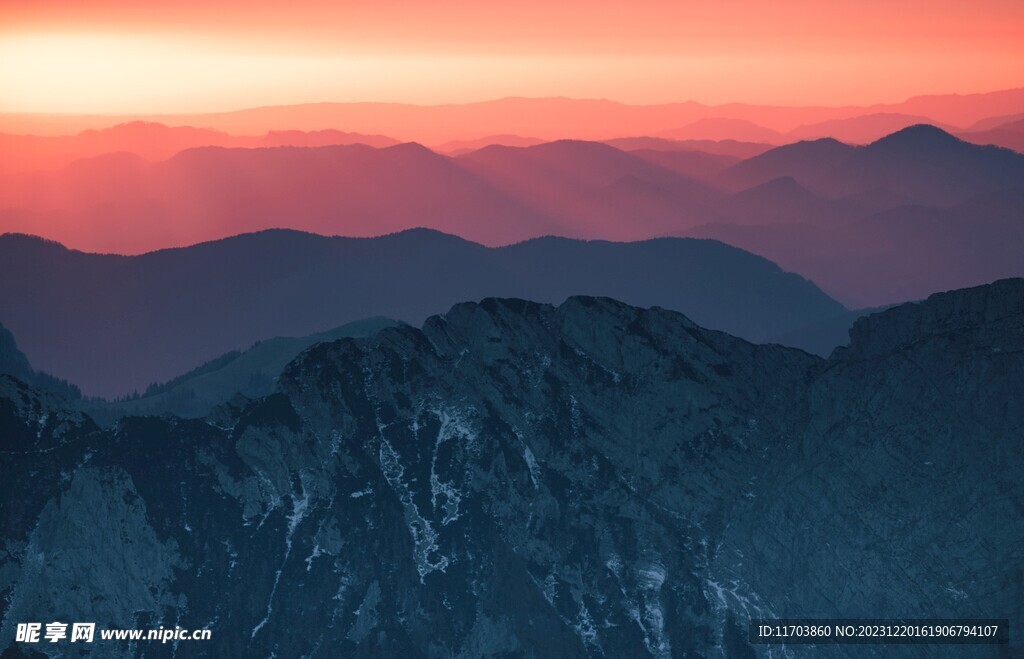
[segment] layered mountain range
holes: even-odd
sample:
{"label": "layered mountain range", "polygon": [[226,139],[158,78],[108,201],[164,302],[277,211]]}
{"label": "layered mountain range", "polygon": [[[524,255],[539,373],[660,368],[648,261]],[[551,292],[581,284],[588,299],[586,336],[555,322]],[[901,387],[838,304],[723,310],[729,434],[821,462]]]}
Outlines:
{"label": "layered mountain range", "polygon": [[[212,629],[208,642],[104,646],[108,656],[485,656],[531,654],[541,656],[847,657],[849,646],[750,646],[745,625],[754,617],[1003,617],[1020,630],[1024,546],[1024,450],[1024,279],[941,294],[866,317],[853,325],[849,344],[826,359],[775,345],[757,345],[698,325],[674,311],[633,307],[607,298],[573,297],[557,306],[495,297],[457,305],[421,325],[388,327],[370,337],[315,344],[287,366],[274,393],[214,422],[132,417],[107,432],[60,400],[9,376],[0,377],[0,480],[14,492],[0,512],[0,638],[12,638],[16,620],[96,620],[100,627],[175,626]],[[857,646],[858,657],[1011,657],[1022,652],[1019,637],[1009,646]]]}
{"label": "layered mountain range", "polygon": [[[474,103],[423,106],[397,103],[320,103],[252,108],[208,114],[129,116],[0,114],[0,127],[4,132],[48,135],[85,129],[100,129],[138,119],[175,126],[201,126],[233,134],[250,135],[283,130],[315,131],[339,129],[370,135],[384,134],[401,140],[433,145],[491,135],[528,136],[546,141],[563,138],[594,140],[620,136],[678,134],[703,139],[740,138],[739,130],[748,130],[748,137],[773,140],[780,136],[793,140],[832,136],[848,141],[852,135],[866,135],[865,143],[911,124],[924,122],[971,131],[995,127],[1020,118],[1024,104],[1024,87],[983,93],[915,96],[899,103],[833,107],[811,106],[771,106],[743,103],[709,105],[693,101],[655,105],[631,105],[608,100],[565,98],[506,98]],[[848,126],[856,129],[855,134],[840,132]]]}
{"label": "layered mountain range", "polygon": [[[632,241],[669,235],[715,238],[766,257],[812,280],[847,307],[871,307],[918,299],[931,293],[1024,274],[1024,205],[1024,155],[1009,149],[971,144],[931,125],[914,125],[860,147],[827,138],[771,147],[739,142],[676,141],[649,137],[610,139],[607,143],[568,140],[540,143],[495,137],[498,142],[452,156],[411,143],[374,147],[363,144],[237,148],[215,146],[187,149],[153,162],[131,153],[111,153],[78,160],[60,169],[0,176],[0,227],[6,231],[42,235],[81,250],[135,254],[282,226],[326,235],[373,236],[424,226],[494,247],[543,236]],[[280,144],[320,143],[302,132]],[[325,141],[360,140],[359,136],[332,133]]]}
{"label": "layered mountain range", "polygon": [[[28,236],[0,235],[0,321],[12,332],[35,368],[75,382],[87,396],[121,397],[178,376],[214,358],[276,336],[303,337],[376,315],[416,324],[458,302],[498,295],[558,303],[575,294],[604,295],[645,306],[656,305],[684,312],[704,325],[761,342],[850,315],[845,308],[802,277],[783,271],[769,261],[715,241],[672,238],[626,243],[543,238],[501,248],[489,248],[434,231],[416,230],[371,239],[335,238],[278,230],[136,256],[88,254]],[[844,326],[832,338],[805,346],[828,350],[846,340]]]}

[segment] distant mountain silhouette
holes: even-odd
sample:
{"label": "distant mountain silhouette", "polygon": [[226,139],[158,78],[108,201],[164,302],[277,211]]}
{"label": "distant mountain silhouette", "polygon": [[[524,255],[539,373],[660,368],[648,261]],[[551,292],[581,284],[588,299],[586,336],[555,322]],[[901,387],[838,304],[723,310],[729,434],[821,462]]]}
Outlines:
{"label": "distant mountain silhouette", "polygon": [[994,128],[1004,127],[1008,124],[1012,124],[1020,121],[1024,121],[1024,112],[1016,112],[1011,114],[987,117],[975,122],[964,128],[966,132],[990,130]]}
{"label": "distant mountain silhouette", "polygon": [[458,162],[479,177],[543,212],[546,216],[560,218],[563,228],[560,235],[621,240],[635,239],[663,233],[662,227],[694,225],[709,218],[708,205],[721,196],[720,192],[704,184],[640,157],[601,143],[563,140],[525,148],[494,146],[462,156]]}
{"label": "distant mountain silhouette", "polygon": [[461,155],[487,147],[495,145],[519,147],[533,146],[545,142],[541,139],[516,135],[492,135],[481,138],[449,141],[434,147],[435,151],[452,156]]}
{"label": "distant mountain silhouette", "polygon": [[835,198],[886,189],[899,199],[927,206],[947,206],[966,201],[976,195],[1019,186],[1024,179],[1024,155],[1005,149],[969,144],[934,126],[916,124],[862,147],[854,147],[829,139],[783,146],[730,167],[721,176],[723,184],[735,187],[747,187],[788,175],[805,187],[822,195]]}
{"label": "distant mountain silhouette", "polygon": [[[922,116],[916,116],[894,113],[880,113],[863,115],[844,119],[838,119],[802,126],[788,133],[784,136],[791,141],[820,139],[829,137],[848,144],[866,144],[877,140],[885,136],[913,125],[924,124],[936,124],[935,120]],[[956,130],[952,127],[941,126],[946,130]]]}
{"label": "distant mountain silhouette", "polygon": [[[306,148],[230,149],[211,147],[186,150],[166,161],[149,164],[125,153],[79,161],[56,173],[7,177],[12,185],[0,187],[0,208],[25,209],[51,217],[47,236],[86,250],[137,253],[168,246],[182,245],[280,226],[323,233],[369,237],[423,225],[495,245],[545,234],[572,234],[572,229],[460,166],[457,162],[413,143],[380,149],[359,145]],[[21,222],[14,216],[8,229],[31,233],[38,218],[30,217]]]}
{"label": "distant mountain silhouette", "polygon": [[305,132],[295,130],[275,131],[259,136],[237,136],[218,131],[187,126],[168,126],[157,123],[134,121],[99,130],[87,130],[76,135],[50,136],[0,134],[0,151],[5,155],[0,161],[0,174],[57,169],[80,159],[118,152],[130,153],[150,161],[165,160],[186,149],[208,146],[251,148],[281,146],[315,146],[361,144],[377,147],[384,147],[398,144],[396,140],[379,135],[365,135],[332,130]]}
{"label": "distant mountain silhouette", "polygon": [[687,177],[707,183],[714,184],[721,173],[727,168],[739,162],[738,158],[732,156],[708,153],[701,151],[675,150],[638,149],[629,152],[633,155]]}
{"label": "distant mountain silhouette", "polygon": [[707,206],[722,194],[713,187],[640,157],[597,142],[560,141],[524,148],[493,146],[453,159],[412,143],[377,149],[361,145],[296,148],[230,149],[211,147],[186,150],[165,161],[150,164],[131,154],[110,154],[74,163],[58,172],[8,176],[0,187],[0,209],[9,209],[6,229],[39,234],[39,226],[47,227],[44,236],[89,251],[136,253],[281,226],[327,234],[370,237],[423,225],[493,246],[545,235],[622,240],[642,239],[714,220]]}
{"label": "distant mountain silhouette", "polygon": [[812,223],[831,222],[860,215],[853,204],[828,200],[806,189],[789,176],[784,176],[733,194],[720,200],[715,204],[714,209],[722,218],[721,222],[746,225],[814,222]]}
{"label": "distant mountain silhouette", "polygon": [[382,316],[414,323],[457,302],[497,295],[558,302],[573,294],[606,295],[646,306],[656,305],[683,312],[707,326],[726,330],[757,342],[841,313],[844,308],[804,278],[782,271],[771,262],[715,241],[668,239],[631,243],[586,242],[554,238],[538,239],[494,250],[434,231],[415,230],[373,239],[330,238],[291,231],[270,231],[134,257],[81,253],[35,238],[9,234],[0,237],[0,304],[4,322],[20,339],[28,356],[42,367],[78,384],[90,395],[121,396],[171,378],[207,360],[272,336],[301,336],[363,318]]}
{"label": "distant mountain silhouette", "polygon": [[373,147],[380,148],[398,145],[399,141],[383,135],[372,135],[348,132],[332,129],[326,129],[306,132],[295,130],[284,130],[270,131],[264,135],[256,137],[236,137],[229,146],[254,148],[259,147],[312,147],[360,144]]}
{"label": "distant mountain silhouette", "polygon": [[1012,189],[981,195],[946,210],[915,206],[901,206],[849,221],[763,226],[709,225],[686,231],[686,235],[714,238],[767,257],[785,268],[810,277],[826,291],[851,308],[869,307],[922,298],[933,292],[986,283],[1005,277],[1024,275],[1024,225],[1021,221],[1024,204],[1024,189]]}
{"label": "distant mountain silhouette", "polygon": [[[657,135],[703,119],[747,121],[783,133],[811,124],[874,114],[900,114],[925,117],[949,126],[968,126],[987,117],[1018,114],[1024,105],[1024,88],[978,94],[917,96],[898,103],[837,107],[789,107],[734,103],[714,106],[691,101],[658,105],[629,105],[606,100],[558,98],[508,98],[476,103],[423,106],[388,103],[314,103],[288,106],[264,107],[198,115],[155,115],[142,118],[171,125],[200,125],[235,134],[261,134],[271,130],[314,130],[337,129],[362,133],[388,135],[397,139],[432,144],[503,134],[529,135],[543,140],[568,139],[604,140],[614,136]],[[0,131],[25,133],[104,127],[127,121],[128,117],[8,115],[0,115]]]}
{"label": "distant mountain silhouette", "polygon": [[811,141],[804,141],[778,147],[743,161],[723,172],[721,179],[724,184],[736,190],[757,186],[782,177],[790,177],[803,185],[813,185],[824,172],[832,170],[851,156],[855,148],[831,138],[825,138]]}
{"label": "distant mountain silhouette", "polygon": [[786,141],[785,137],[777,131],[765,127],[751,121],[732,118],[713,117],[701,119],[680,128],[662,132],[658,136],[679,140],[724,140],[728,139],[755,143],[778,144]]}
{"label": "distant mountain silhouette", "polygon": [[982,128],[975,128],[960,132],[958,136],[966,141],[977,144],[1000,146],[1024,153],[1024,118],[1015,118],[1008,121],[998,123],[989,127],[985,127],[985,122],[981,122]]}
{"label": "distant mountain silhouette", "polygon": [[602,140],[602,142],[628,152],[645,151],[697,152],[715,156],[724,156],[739,159],[746,159],[765,152],[775,147],[768,144],[738,141],[733,139],[717,140],[679,140],[656,137],[625,137]]}
{"label": "distant mountain silhouette", "polygon": [[896,112],[904,114],[930,117],[939,122],[956,126],[967,126],[985,118],[1000,115],[1019,114],[1024,106],[1024,87],[990,92],[973,94],[945,94],[916,96],[900,103],[869,106],[867,110],[877,112]]}
{"label": "distant mountain silhouette", "polygon": [[1024,179],[1024,155],[1000,148],[969,144],[934,126],[920,125],[900,130],[857,151],[835,171],[836,178],[829,182],[831,188],[850,193],[877,188],[887,188],[917,203],[928,205],[950,205],[966,201],[975,195],[1021,186]]}

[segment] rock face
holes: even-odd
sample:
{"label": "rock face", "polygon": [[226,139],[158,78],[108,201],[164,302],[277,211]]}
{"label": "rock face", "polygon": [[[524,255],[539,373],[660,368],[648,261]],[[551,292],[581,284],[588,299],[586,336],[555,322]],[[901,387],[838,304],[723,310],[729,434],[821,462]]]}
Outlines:
{"label": "rock face", "polygon": [[[103,644],[108,656],[692,656],[854,656],[848,646],[749,646],[745,628],[750,617],[1000,617],[1018,631],[1024,621],[1024,482],[1024,280],[1010,280],[898,307],[856,323],[850,346],[825,360],[782,346],[760,346],[697,326],[673,311],[637,309],[605,298],[572,298],[557,307],[505,298],[458,305],[416,329],[405,326],[312,347],[287,367],[275,394],[251,403],[228,423],[130,417],[108,433],[81,417],[39,423],[52,401],[9,378],[0,380],[1,477],[11,487],[0,518],[0,644],[13,652],[16,621],[95,620],[99,627],[210,627],[211,642]],[[1012,646],[857,646],[857,657],[1013,656],[1022,652],[1021,637],[1011,635]],[[55,651],[40,644],[19,651]]]}

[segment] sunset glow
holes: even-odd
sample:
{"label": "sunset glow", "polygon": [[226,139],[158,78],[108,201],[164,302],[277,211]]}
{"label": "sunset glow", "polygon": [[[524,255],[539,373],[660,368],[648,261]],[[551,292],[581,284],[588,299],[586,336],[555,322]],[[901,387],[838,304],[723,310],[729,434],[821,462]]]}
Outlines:
{"label": "sunset glow", "polygon": [[1020,86],[1020,63],[1024,58],[1024,10],[1021,3],[994,1],[972,4],[908,2],[867,2],[838,6],[807,2],[671,3],[518,3],[501,7],[455,0],[437,3],[215,2],[128,3],[112,0],[75,4],[15,0],[0,7],[0,111],[62,113],[182,113],[234,109],[247,106],[323,101],[385,101],[433,104],[476,101],[509,96],[564,96],[613,99],[633,103],[657,103],[691,99],[709,103],[742,102],[788,105],[894,102],[915,94],[982,91]]}

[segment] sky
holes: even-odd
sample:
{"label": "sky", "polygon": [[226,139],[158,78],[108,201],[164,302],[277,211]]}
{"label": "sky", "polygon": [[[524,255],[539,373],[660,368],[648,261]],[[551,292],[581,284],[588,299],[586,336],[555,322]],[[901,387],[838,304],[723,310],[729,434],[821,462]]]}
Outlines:
{"label": "sky", "polygon": [[0,3],[0,112],[53,113],[188,113],[320,101],[385,101],[424,104],[460,103],[512,96],[604,98],[635,104],[695,100],[713,104],[736,101],[780,105],[857,105],[896,101],[926,93],[970,93],[1022,86],[1024,77],[1024,1],[980,0],[970,3],[939,0],[859,0],[855,2],[719,0],[610,2],[601,0],[491,2],[482,0],[437,0],[429,2],[306,0],[146,0],[5,0]]}

